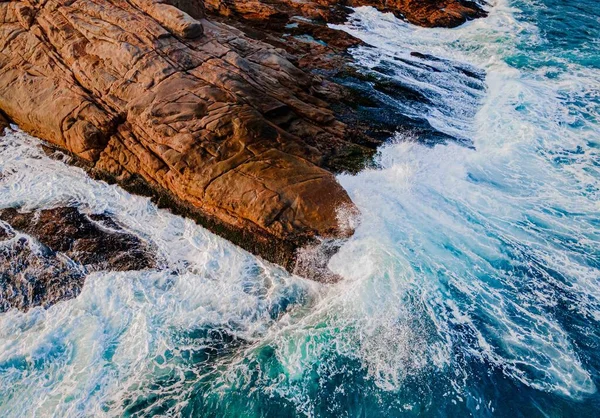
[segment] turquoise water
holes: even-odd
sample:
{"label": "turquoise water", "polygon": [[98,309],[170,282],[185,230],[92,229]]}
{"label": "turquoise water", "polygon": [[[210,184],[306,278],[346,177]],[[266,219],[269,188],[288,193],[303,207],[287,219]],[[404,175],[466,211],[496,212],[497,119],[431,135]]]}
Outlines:
{"label": "turquoise water", "polygon": [[356,233],[330,262],[330,268],[345,278],[339,285],[322,285],[295,277],[244,252],[186,220],[158,209],[148,200],[87,178],[82,171],[45,157],[34,140],[16,130],[0,143],[0,206],[48,207],[68,202],[82,205],[85,211],[110,213],[123,225],[157,244],[162,269],[140,273],[94,272],[78,299],[26,313],[12,312],[0,316],[0,416],[154,416],[255,417],[313,416],[384,417],[408,416],[443,417],[597,417],[600,411],[600,18],[596,1],[498,1],[488,17],[454,29],[419,29],[369,8],[358,8],[344,29],[373,45],[352,51],[362,70],[397,84],[427,100],[404,100],[397,93],[381,96],[410,116],[423,118],[448,139],[437,143],[409,128],[401,130],[380,152],[377,168],[338,177],[363,214],[356,222]]}

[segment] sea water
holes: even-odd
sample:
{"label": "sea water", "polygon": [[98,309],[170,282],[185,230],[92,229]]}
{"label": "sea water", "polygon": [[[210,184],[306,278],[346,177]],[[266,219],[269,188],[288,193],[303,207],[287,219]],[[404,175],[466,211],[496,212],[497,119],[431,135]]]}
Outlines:
{"label": "sea water", "polygon": [[343,29],[372,45],[352,50],[359,70],[398,83],[426,100],[412,101],[389,97],[404,114],[421,117],[449,139],[435,144],[409,129],[401,129],[380,151],[374,168],[338,178],[362,212],[354,236],[343,245],[328,266],[345,279],[336,285],[322,285],[292,275],[243,251],[187,220],[159,209],[148,200],[87,177],[83,171],[46,156],[36,140],[14,129],[0,141],[0,206],[32,209],[71,204],[88,213],[107,213],[127,229],[152,242],[158,253],[160,268],[142,272],[99,272],[89,275],[80,297],[45,309],[0,314],[0,415],[4,417],[45,416],[354,417],[434,416],[439,417],[600,417],[600,82],[600,12],[593,0],[497,0],[490,6],[490,16],[453,29],[421,29],[370,8],[357,8]]}

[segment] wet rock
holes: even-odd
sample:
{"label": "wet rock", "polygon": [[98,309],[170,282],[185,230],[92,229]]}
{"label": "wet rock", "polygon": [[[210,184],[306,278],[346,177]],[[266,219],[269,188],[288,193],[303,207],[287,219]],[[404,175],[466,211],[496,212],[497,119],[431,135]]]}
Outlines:
{"label": "wet rock", "polygon": [[295,274],[302,276],[309,276],[322,283],[337,283],[343,278],[336,274],[332,273],[328,266],[329,261],[338,251],[341,245],[339,241],[331,240],[333,241],[325,241],[315,244],[306,246],[299,250],[294,271]]}
{"label": "wet rock", "polygon": [[86,215],[82,213],[75,207],[60,207],[53,209],[46,209],[34,212],[20,212],[16,209],[12,208],[0,210],[0,220],[6,222],[15,230],[29,235],[54,252],[58,252],[67,256],[72,260],[86,267],[86,271],[105,270],[122,271],[146,269],[154,267],[156,263],[152,250],[148,244],[135,235],[125,231],[108,216],[100,214]]}
{"label": "wet rock", "polygon": [[4,241],[12,238],[15,236],[14,232],[9,228],[7,226],[5,227],[4,225],[0,224],[0,241]]}
{"label": "wet rock", "polygon": [[385,78],[371,72],[361,72],[354,70],[339,72],[335,79],[338,83],[344,86],[358,98],[355,102],[355,112],[345,112],[340,114],[341,119],[348,124],[359,127],[372,138],[378,139],[382,142],[392,137],[398,132],[405,132],[420,138],[422,142],[430,144],[443,143],[456,140],[456,139],[432,127],[425,117],[409,116],[398,107],[395,102],[411,104],[416,108],[421,107],[424,115],[427,111],[425,106],[430,100],[417,91],[403,85],[390,76]]}
{"label": "wet rock", "polygon": [[0,259],[0,313],[14,308],[24,311],[37,306],[48,307],[60,301],[71,299],[79,295],[89,272],[100,270],[138,270],[155,267],[156,263],[154,253],[149,245],[136,236],[123,230],[109,217],[102,215],[84,215],[75,208],[64,207],[40,211],[21,213],[14,209],[5,209],[0,211]]}
{"label": "wet rock", "polygon": [[61,301],[74,298],[80,294],[85,278],[85,273],[70,260],[27,238],[22,237],[6,242],[0,242],[0,313],[14,308],[25,311],[37,306],[48,307]]}
{"label": "wet rock", "polygon": [[487,14],[477,2],[465,0],[351,0],[352,5],[368,5],[373,6],[381,10],[389,11],[393,13],[398,17],[403,18],[413,24],[425,27],[444,27],[451,28],[456,27],[470,20],[487,16]]}

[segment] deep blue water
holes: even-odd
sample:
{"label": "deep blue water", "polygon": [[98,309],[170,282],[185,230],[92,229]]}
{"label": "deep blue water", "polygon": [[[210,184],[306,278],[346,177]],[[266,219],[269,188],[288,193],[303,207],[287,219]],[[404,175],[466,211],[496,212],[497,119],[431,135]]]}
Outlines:
{"label": "deep blue water", "polygon": [[355,234],[331,261],[330,268],[346,279],[337,285],[322,285],[297,278],[244,252],[187,221],[156,208],[149,201],[87,178],[81,171],[45,157],[32,139],[17,131],[0,145],[0,168],[11,175],[0,181],[0,207],[24,204],[34,208],[75,201],[92,211],[109,211],[124,225],[156,242],[163,259],[163,270],[140,273],[96,273],[88,280],[80,298],[42,310],[0,316],[0,415],[13,417],[28,416],[369,417],[600,417],[600,62],[600,9],[597,1],[498,0],[487,18],[452,29],[419,29],[369,8],[359,8],[344,29],[372,44],[352,51],[360,70],[399,88],[373,91],[404,115],[426,121],[433,134],[405,127],[381,149],[377,168],[338,178],[363,212]]}

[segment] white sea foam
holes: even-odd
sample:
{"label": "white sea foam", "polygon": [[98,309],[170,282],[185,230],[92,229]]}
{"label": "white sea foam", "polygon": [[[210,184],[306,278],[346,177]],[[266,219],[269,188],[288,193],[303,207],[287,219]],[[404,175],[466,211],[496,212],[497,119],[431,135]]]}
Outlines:
{"label": "white sea foam", "polygon": [[[340,180],[363,213],[361,225],[352,239],[329,264],[347,278],[366,282],[371,290],[393,279],[395,287],[416,286],[441,336],[450,333],[444,321],[465,323],[478,338],[471,348],[472,354],[503,369],[507,375],[533,387],[574,397],[597,391],[568,334],[551,310],[560,301],[595,322],[600,302],[597,214],[599,209],[598,188],[598,126],[589,122],[583,128],[568,125],[574,117],[568,98],[591,94],[600,83],[598,74],[581,67],[553,81],[509,67],[503,59],[517,51],[517,42],[540,42],[535,26],[519,22],[504,1],[495,3],[489,18],[471,22],[456,30],[416,28],[369,8],[358,8],[349,25],[341,28],[375,46],[386,55],[409,57],[408,52],[415,51],[472,64],[486,71],[486,94],[471,123],[471,136],[475,150],[458,145],[427,147],[404,136],[381,150],[379,170],[368,170],[356,176],[340,176]],[[397,363],[404,364],[405,347],[396,343],[388,345],[384,355],[364,355],[365,364],[375,363],[392,375],[399,366],[388,361],[395,351]],[[367,315],[376,324],[381,324],[381,316],[399,314],[387,306],[405,302],[396,288],[390,291],[376,293],[381,312]],[[454,135],[456,127],[440,118],[429,121],[441,131]],[[563,166],[557,164],[555,155],[569,159]],[[459,116],[465,113],[460,103],[456,111]],[[356,53],[361,60],[366,55],[359,49]],[[385,271],[396,265],[392,275]],[[450,345],[441,351],[450,354]],[[590,120],[599,120],[596,112]]]}

